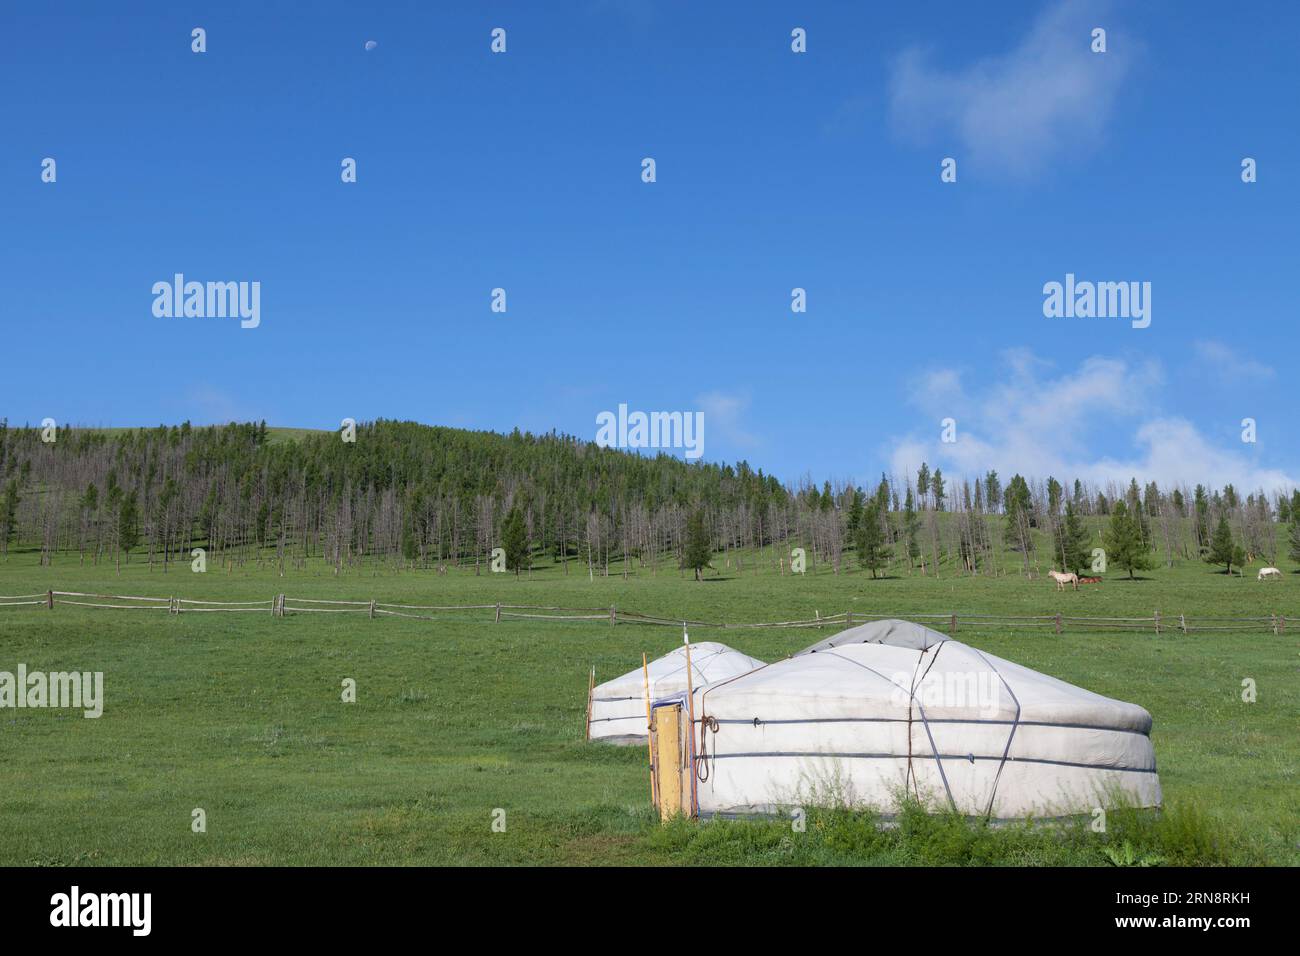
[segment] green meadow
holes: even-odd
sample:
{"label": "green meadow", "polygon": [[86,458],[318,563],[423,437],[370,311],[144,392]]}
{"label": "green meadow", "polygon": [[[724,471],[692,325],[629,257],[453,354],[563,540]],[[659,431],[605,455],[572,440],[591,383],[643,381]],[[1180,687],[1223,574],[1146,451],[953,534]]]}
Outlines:
{"label": "green meadow", "polygon": [[[345,614],[195,613],[77,608],[0,608],[0,671],[103,671],[105,703],[99,720],[60,710],[0,709],[0,865],[605,864],[871,864],[1296,865],[1300,852],[1300,574],[1265,583],[1193,562],[1061,593],[1043,578],[899,575],[876,580],[857,568],[789,576],[748,555],[741,571],[720,555],[702,583],[674,570],[621,569],[589,580],[585,564],[540,559],[530,575],[367,569],[334,574],[324,565],[280,573],[267,564],[191,573],[187,563],[150,569],[138,554],[118,572],[63,555],[41,568],[34,552],[16,551],[0,564],[0,595],[61,590],[220,600],[269,600],[273,595],[426,604],[534,604],[599,607],[716,622],[780,621],[839,613],[1148,616],[1289,616],[1286,631],[1126,632],[959,626],[958,639],[1095,691],[1143,705],[1151,712],[1165,806],[1161,813],[1112,812],[1106,834],[1092,832],[1086,824],[989,826],[910,808],[888,828],[864,813],[814,811],[804,833],[781,820],[660,824],[650,810],[645,750],[585,743],[583,729],[588,672],[606,680],[678,646],[677,629],[601,621],[494,620],[492,610],[439,613],[434,621]],[[829,635],[815,629],[696,629],[693,640],[719,640],[767,661]],[[356,680],[356,703],[340,700],[347,678]],[[206,833],[192,832],[193,810],[205,812]],[[1245,680],[1254,681],[1256,701],[1242,701]]]}

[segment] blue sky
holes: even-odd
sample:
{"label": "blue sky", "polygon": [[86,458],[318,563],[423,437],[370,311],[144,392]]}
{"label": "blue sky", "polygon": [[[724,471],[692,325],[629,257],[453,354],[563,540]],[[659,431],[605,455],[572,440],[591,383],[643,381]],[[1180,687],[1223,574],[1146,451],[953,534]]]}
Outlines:
{"label": "blue sky", "polygon": [[[927,6],[847,3],[474,3],[53,3],[4,4],[0,160],[4,355],[0,413],[12,422],[130,425],[251,419],[312,428],[381,416],[496,430],[559,430],[594,439],[601,410],[703,410],[707,460],[747,460],[785,478],[875,478],[914,469],[923,457],[952,475],[1000,472],[1281,487],[1300,477],[1290,359],[1299,343],[1295,289],[1300,151],[1296,4],[935,3]],[[180,272],[188,279],[261,282],[261,323],[153,316],[151,286]],[[1121,318],[1044,318],[1042,286],[1065,278],[1152,283],[1152,325],[1140,330]],[[942,158],[958,159],[958,182],[940,183]],[[492,28],[507,29],[507,53],[489,52]],[[358,182],[340,182],[342,157],[357,159]],[[807,289],[808,312],[791,313],[791,288]],[[57,159],[57,183],[40,182],[42,158]],[[806,28],[808,53],[790,51],[792,28]],[[207,29],[207,53],[190,52],[193,27]],[[1242,158],[1258,161],[1258,183],[1241,182]],[[940,442],[942,418],[957,420],[957,443]],[[1089,51],[1094,26],[1107,29],[1107,52]],[[506,289],[508,312],[489,310],[492,288]],[[656,159],[657,183],[641,182],[642,158]],[[1240,441],[1245,417],[1257,420],[1257,442]]]}

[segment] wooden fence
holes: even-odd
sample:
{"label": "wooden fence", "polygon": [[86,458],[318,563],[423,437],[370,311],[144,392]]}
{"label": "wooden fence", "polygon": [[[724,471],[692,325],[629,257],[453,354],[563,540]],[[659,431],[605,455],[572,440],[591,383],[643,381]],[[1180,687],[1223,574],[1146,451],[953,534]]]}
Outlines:
{"label": "wooden fence", "polygon": [[825,615],[816,610],[812,618],[767,622],[719,622],[618,610],[616,606],[580,608],[525,604],[421,605],[380,602],[373,599],[360,601],[295,598],[282,593],[261,601],[227,601],[100,594],[51,590],[33,595],[0,596],[0,607],[33,607],[53,611],[57,605],[104,609],[162,611],[172,614],[203,613],[261,613],[280,618],[296,614],[327,613],[364,614],[371,619],[384,616],[436,621],[442,613],[491,611],[493,620],[584,621],[678,627],[685,626],[716,629],[844,628],[879,620],[898,618],[923,624],[957,637],[960,630],[1049,628],[1054,635],[1069,631],[1153,631],[1156,635],[1216,631],[1286,633],[1287,616],[1276,614],[1252,617],[1198,617],[1163,615],[1158,610],[1149,617],[1088,617],[1064,614],[1023,616],[945,613],[867,613],[855,610]]}

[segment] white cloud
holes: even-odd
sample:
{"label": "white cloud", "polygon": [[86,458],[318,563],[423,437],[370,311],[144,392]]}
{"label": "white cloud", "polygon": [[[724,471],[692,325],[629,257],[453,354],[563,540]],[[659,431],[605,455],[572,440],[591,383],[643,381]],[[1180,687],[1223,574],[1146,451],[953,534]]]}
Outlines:
{"label": "white cloud", "polygon": [[1157,481],[1171,482],[1175,476],[1188,483],[1203,483],[1215,488],[1231,482],[1240,490],[1263,489],[1267,492],[1297,485],[1296,479],[1279,469],[1258,467],[1244,452],[1214,446],[1200,434],[1192,423],[1180,418],[1156,419],[1142,425],[1135,436],[1142,453],[1129,461],[1102,460],[1097,466],[1099,472],[1109,475],[1122,474],[1155,477]]}
{"label": "white cloud", "polygon": [[922,139],[938,132],[944,141],[955,138],[962,148],[956,154],[960,169],[964,157],[979,165],[997,166],[1014,173],[1028,173],[1056,155],[1075,154],[1096,146],[1103,134],[1136,47],[1130,39],[1120,43],[1109,28],[1107,53],[1091,52],[1091,32],[1094,27],[1114,25],[1111,17],[1099,18],[1099,5],[1065,0],[1043,11],[1018,46],[1009,52],[951,70],[932,65],[927,54],[915,47],[902,52],[893,65],[890,88],[892,118],[900,130]]}
{"label": "white cloud", "polygon": [[718,391],[713,391],[696,397],[697,408],[704,413],[705,429],[710,441],[719,440],[732,446],[739,451],[758,447],[762,444],[761,439],[748,428],[744,418],[751,402],[747,393],[730,394]]}
{"label": "white cloud", "polygon": [[[953,475],[977,476],[994,467],[1005,477],[1017,472],[1033,478],[1083,479],[1103,486],[1110,481],[1127,484],[1130,478],[1167,485],[1182,482],[1220,486],[1230,482],[1242,489],[1271,491],[1298,484],[1295,477],[1281,469],[1259,464],[1254,445],[1216,446],[1185,419],[1160,412],[1159,403],[1166,377],[1159,363],[1100,356],[1088,357],[1073,370],[1056,373],[1050,364],[1022,350],[1005,353],[1006,377],[977,393],[963,386],[959,370],[935,369],[923,375],[911,400],[933,421],[931,427],[892,439],[886,452],[895,475],[914,475],[922,460]],[[958,442],[948,444],[940,441],[940,417],[956,418]],[[1123,454],[1098,455],[1097,447],[1127,448]],[[937,393],[955,397],[948,405],[936,400]],[[928,383],[944,382],[944,391],[936,392]]]}
{"label": "white cloud", "polygon": [[191,410],[189,416],[197,423],[224,424],[237,421],[249,421],[257,419],[241,413],[240,405],[232,395],[207,383],[196,383],[188,388],[185,396],[187,405]]}
{"label": "white cloud", "polygon": [[1272,367],[1262,362],[1245,357],[1224,343],[1211,340],[1198,340],[1193,345],[1196,355],[1209,370],[1220,384],[1237,387],[1274,379],[1276,372]]}

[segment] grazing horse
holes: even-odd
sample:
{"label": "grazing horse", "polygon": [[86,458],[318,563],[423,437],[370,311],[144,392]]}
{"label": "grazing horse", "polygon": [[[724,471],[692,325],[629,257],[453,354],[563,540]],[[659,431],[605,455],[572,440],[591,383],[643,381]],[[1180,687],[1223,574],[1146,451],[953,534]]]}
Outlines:
{"label": "grazing horse", "polygon": [[1079,579],[1077,574],[1072,572],[1066,573],[1061,573],[1054,570],[1050,570],[1048,575],[1056,582],[1058,590],[1064,590],[1065,583],[1070,583],[1077,592],[1078,584]]}
{"label": "grazing horse", "polygon": [[1267,578],[1280,578],[1283,576],[1281,571],[1279,569],[1272,567],[1264,567],[1258,573],[1257,580],[1264,580]]}

